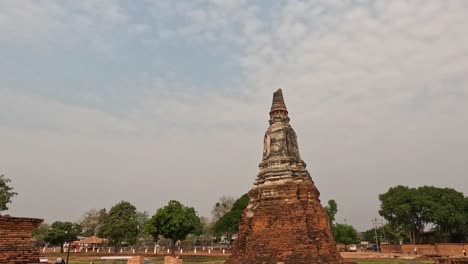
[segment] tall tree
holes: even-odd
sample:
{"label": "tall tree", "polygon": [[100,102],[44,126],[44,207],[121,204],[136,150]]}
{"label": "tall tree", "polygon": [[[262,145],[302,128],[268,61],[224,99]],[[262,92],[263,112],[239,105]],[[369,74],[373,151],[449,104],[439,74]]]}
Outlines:
{"label": "tall tree", "polygon": [[468,213],[464,209],[466,205],[466,198],[462,193],[450,188],[442,188],[431,186],[424,186],[416,188],[411,188],[404,186],[398,186],[390,188],[386,193],[379,195],[381,203],[381,209],[379,212],[389,223],[393,227],[397,230],[404,230],[408,233],[411,243],[421,242],[422,237],[420,235],[426,226],[435,226],[436,238],[436,242],[461,242],[464,238],[464,228]]}
{"label": "tall tree", "polygon": [[107,212],[105,208],[103,208],[98,210],[96,209],[92,209],[84,213],[83,217],[80,223],[80,225],[82,228],[82,235],[88,237],[97,235],[99,229],[102,225],[107,217]]}
{"label": "tall tree", "polygon": [[334,224],[332,230],[333,236],[336,242],[339,243],[347,245],[352,244],[358,243],[359,241],[358,235],[356,229],[350,225],[340,224]]}
{"label": "tall tree", "polygon": [[416,243],[418,237],[428,222],[428,218],[426,213],[427,209],[423,202],[424,197],[421,197],[415,188],[411,188],[399,185],[400,186],[392,187],[385,193],[378,196],[381,203],[381,208],[378,213],[385,218],[391,225],[407,232],[411,243]]}
{"label": "tall tree", "polygon": [[44,237],[44,240],[52,245],[59,245],[61,248],[61,253],[63,253],[63,247],[65,242],[71,242],[76,240],[81,231],[81,227],[77,224],[69,222],[55,221],[50,227],[47,231]]}
{"label": "tall tree", "polygon": [[110,209],[107,217],[99,229],[98,234],[100,236],[108,239],[110,245],[115,246],[115,253],[118,249],[123,243],[127,243],[131,245],[135,244],[136,242],[139,231],[138,230],[138,223],[137,212],[136,207],[129,203],[130,202],[122,201],[115,205]]}
{"label": "tall tree", "polygon": [[144,245],[148,244],[153,241],[152,235],[148,233],[146,229],[146,225],[149,220],[149,216],[148,212],[144,211],[142,212],[137,212],[137,217],[136,215],[137,221],[138,233],[137,240],[137,244],[140,245]]}
{"label": "tall tree", "polygon": [[461,229],[460,236],[461,239],[459,240],[462,242],[467,242],[468,240],[468,197],[465,197],[465,203],[464,208],[465,218],[464,218],[465,220]]}
{"label": "tall tree", "polygon": [[7,178],[3,175],[0,175],[0,212],[6,210],[8,210],[7,204],[11,203],[11,199],[18,193],[14,192],[12,187],[7,184],[11,182],[11,180]]}
{"label": "tall tree", "polygon": [[328,201],[328,205],[325,208],[331,225],[332,224],[333,224],[335,220],[335,217],[338,211],[337,204],[334,199]]}
{"label": "tall tree", "polygon": [[46,223],[42,223],[39,227],[34,230],[33,229],[32,235],[36,242],[36,245],[45,243],[45,237],[50,228],[50,225]]}
{"label": "tall tree", "polygon": [[200,219],[202,225],[202,229],[201,233],[202,237],[200,239],[201,243],[205,246],[206,245],[213,240],[212,239],[212,238],[214,234],[213,232],[214,222],[213,222],[207,217],[202,216]]}
{"label": "tall tree", "polygon": [[146,228],[147,232],[151,234],[155,240],[158,240],[159,235],[172,240],[172,254],[174,254],[175,243],[179,240],[184,240],[188,234],[202,230],[202,224],[194,208],[185,206],[179,202],[171,199],[166,206],[157,210],[157,211],[147,223]]}
{"label": "tall tree", "polygon": [[227,236],[228,240],[230,240],[232,234],[238,232],[239,225],[244,211],[248,204],[249,200],[248,196],[249,195],[245,194],[236,200],[230,211],[223,215],[219,220],[215,222],[213,229],[215,234],[223,234]]}
{"label": "tall tree", "polygon": [[398,244],[401,240],[405,242],[409,242],[408,236],[407,236],[406,232],[402,232],[399,230],[393,227],[389,224],[385,224],[385,225],[377,227],[375,230],[374,228],[364,231],[363,234],[362,239],[365,241],[375,241],[376,239],[376,235],[377,233],[378,240],[388,242],[395,244]]}
{"label": "tall tree", "polygon": [[213,207],[211,212],[212,214],[212,218],[213,222],[215,222],[228,212],[229,212],[237,199],[235,197],[229,196],[221,196],[218,201],[217,201]]}
{"label": "tall tree", "polygon": [[418,193],[422,197],[421,201],[425,209],[428,220],[436,226],[437,237],[439,242],[450,242],[451,235],[457,233],[462,232],[463,226],[466,218],[466,212],[463,211],[465,200],[464,194],[450,188],[441,188],[430,186],[424,186],[417,189]]}

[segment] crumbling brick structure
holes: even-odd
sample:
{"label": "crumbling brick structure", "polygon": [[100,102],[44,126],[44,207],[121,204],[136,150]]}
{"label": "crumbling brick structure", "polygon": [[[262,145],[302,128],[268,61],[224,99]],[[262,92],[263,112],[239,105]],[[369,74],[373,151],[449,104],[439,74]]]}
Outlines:
{"label": "crumbling brick structure", "polygon": [[183,264],[183,260],[172,256],[165,256],[164,259],[164,264]]}
{"label": "crumbling brick structure", "polygon": [[238,237],[235,241],[231,257],[227,260],[226,264],[275,264],[281,262],[285,264],[337,264],[346,263],[338,251],[332,235],[329,220],[319,200],[319,192],[306,169],[306,165],[300,157],[296,135],[289,122],[288,112],[280,88],[273,96],[273,102],[270,114],[269,127],[265,134],[264,143],[263,159],[259,166],[260,170],[253,188],[248,192],[249,204],[243,214],[239,229]]}
{"label": "crumbling brick structure", "polygon": [[5,264],[28,264],[39,263],[40,252],[33,246],[32,235],[32,231],[40,225],[44,221],[41,219],[12,217],[6,216],[0,216],[0,263]]}
{"label": "crumbling brick structure", "polygon": [[464,257],[465,258],[436,258],[435,260],[435,264],[468,264],[468,258]]}
{"label": "crumbling brick structure", "polygon": [[146,259],[142,256],[135,256],[131,258],[127,261],[127,264],[144,264],[145,260]]}

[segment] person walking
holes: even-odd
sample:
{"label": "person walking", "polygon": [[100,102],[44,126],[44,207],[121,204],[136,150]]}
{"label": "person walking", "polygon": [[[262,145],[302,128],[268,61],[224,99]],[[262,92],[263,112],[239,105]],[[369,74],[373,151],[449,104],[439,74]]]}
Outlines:
{"label": "person walking", "polygon": [[466,256],[466,251],[467,250],[463,249],[463,255]]}

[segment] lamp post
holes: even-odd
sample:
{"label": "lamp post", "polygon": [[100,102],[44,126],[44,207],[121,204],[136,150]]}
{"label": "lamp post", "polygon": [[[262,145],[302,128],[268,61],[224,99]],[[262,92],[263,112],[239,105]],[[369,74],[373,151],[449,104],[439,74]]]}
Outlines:
{"label": "lamp post", "polygon": [[70,263],[69,262],[69,258],[70,252],[71,241],[69,241],[68,244],[68,249],[67,253],[66,264]]}
{"label": "lamp post", "polygon": [[377,231],[377,219],[375,218],[376,219],[372,219],[372,223],[374,227],[375,235],[377,250],[378,252],[379,250],[378,238]]}

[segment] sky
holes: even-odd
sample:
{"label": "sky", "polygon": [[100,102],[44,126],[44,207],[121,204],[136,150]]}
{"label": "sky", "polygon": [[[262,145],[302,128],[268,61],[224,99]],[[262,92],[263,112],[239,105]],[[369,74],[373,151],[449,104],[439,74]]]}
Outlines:
{"label": "sky", "polygon": [[363,0],[269,1],[217,0],[130,1],[96,0],[32,1],[0,0],[0,173],[11,179],[11,184],[18,193],[6,214],[43,218],[47,221],[79,221],[85,211],[95,208],[109,208],[123,199],[152,214],[173,199],[194,207],[201,216],[209,216],[212,207],[220,196],[240,196],[252,188],[262,156],[262,147],[273,91],[282,88],[293,127],[297,133],[301,154],[316,185],[320,191],[322,204],[333,198],[338,204],[337,222],[351,224],[361,231],[372,227],[371,219],[380,218],[378,195],[397,185],[416,186],[429,185],[454,188],[468,196],[468,1],[454,0],[369,1]]}

